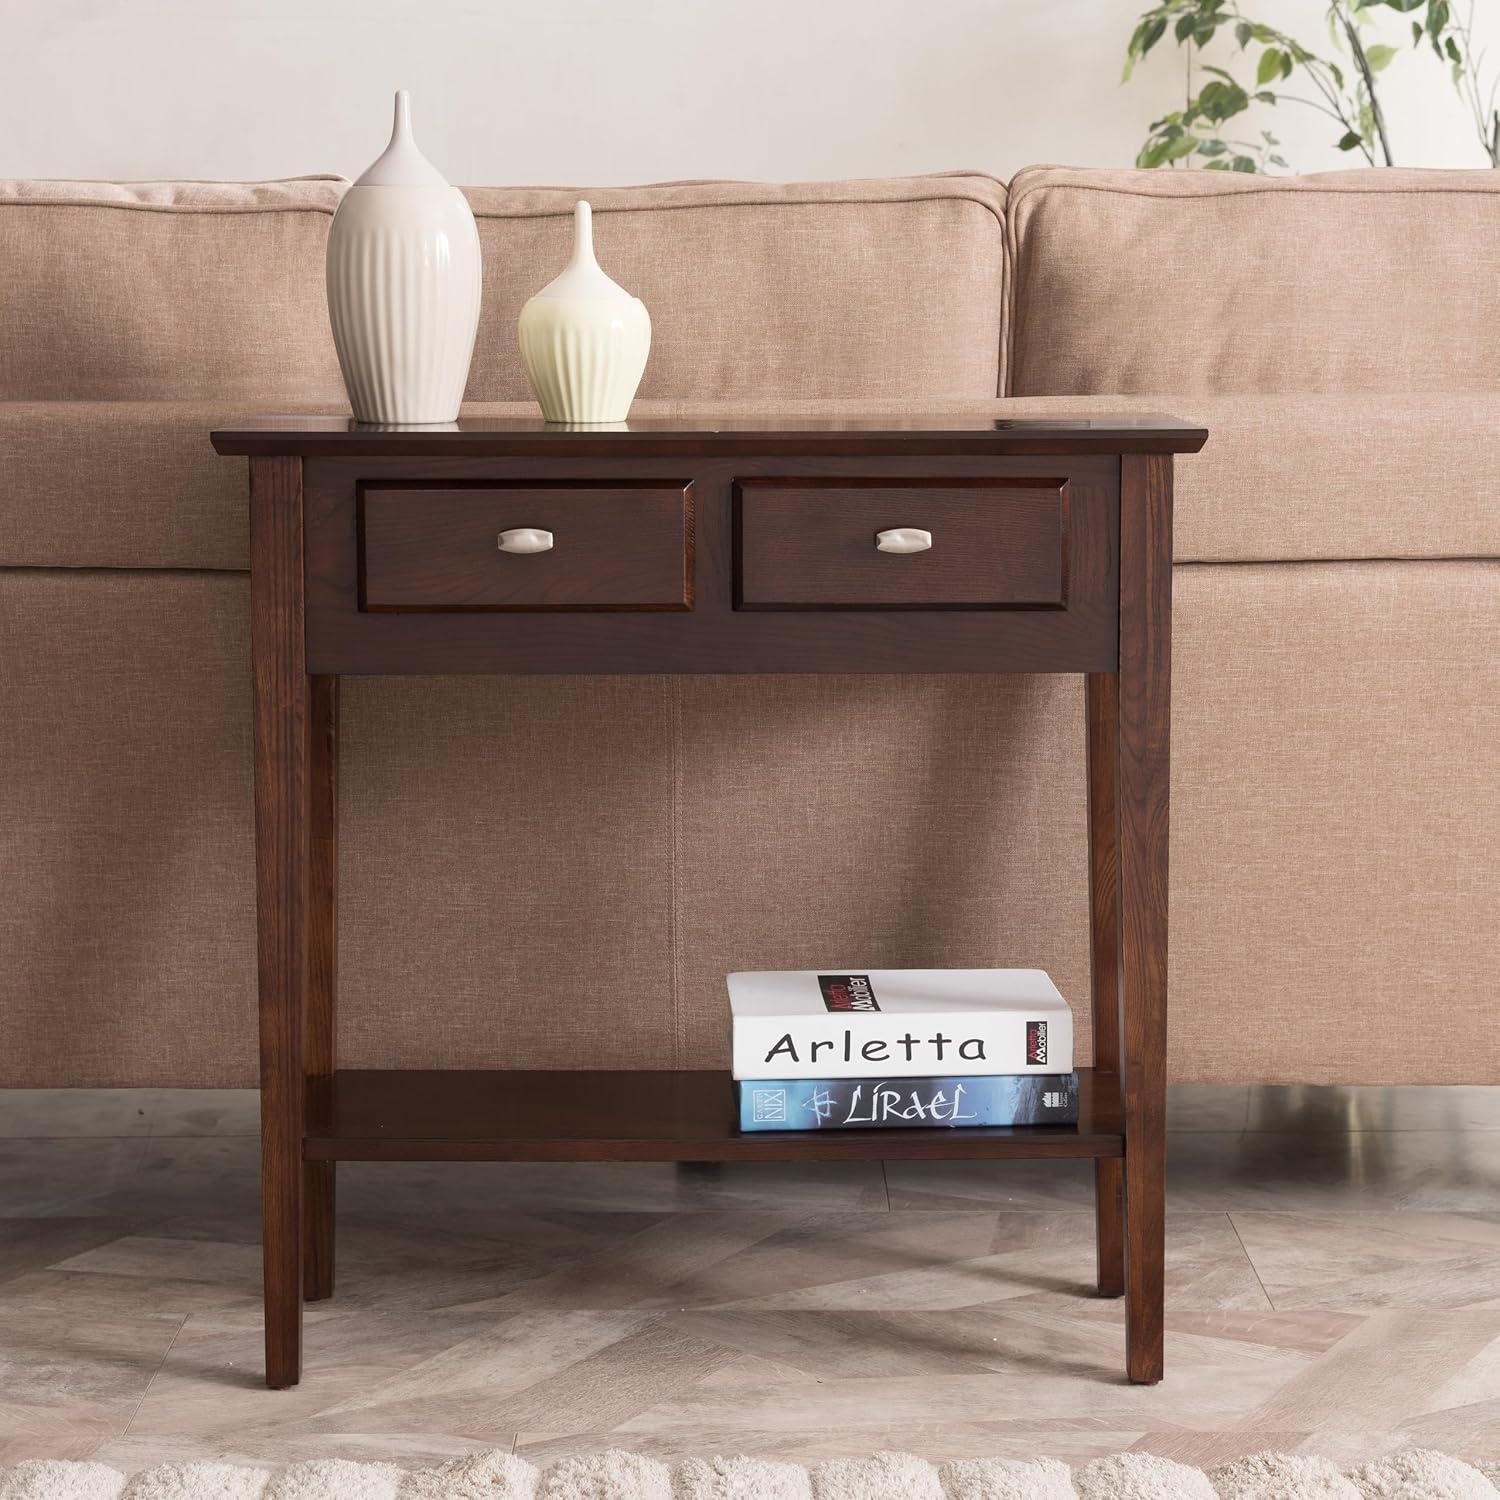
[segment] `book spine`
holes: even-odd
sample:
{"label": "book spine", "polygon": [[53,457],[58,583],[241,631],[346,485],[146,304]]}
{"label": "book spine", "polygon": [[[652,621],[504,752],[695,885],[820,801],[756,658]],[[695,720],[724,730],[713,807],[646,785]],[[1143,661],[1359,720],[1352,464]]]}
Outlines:
{"label": "book spine", "polygon": [[947,1014],[831,1015],[735,1016],[732,1034],[732,1073],[735,1080],[798,1079],[814,1074],[824,1079],[1016,1075],[1055,1076],[1069,1073],[1074,1066],[1071,1014],[1052,1010],[1031,1017],[1020,1011],[976,1016]]}
{"label": "book spine", "polygon": [[862,1079],[745,1080],[737,1084],[741,1132],[908,1128],[940,1128],[1056,1124],[1076,1124],[1078,1117],[1078,1082],[1076,1074],[1057,1076],[969,1076]]}

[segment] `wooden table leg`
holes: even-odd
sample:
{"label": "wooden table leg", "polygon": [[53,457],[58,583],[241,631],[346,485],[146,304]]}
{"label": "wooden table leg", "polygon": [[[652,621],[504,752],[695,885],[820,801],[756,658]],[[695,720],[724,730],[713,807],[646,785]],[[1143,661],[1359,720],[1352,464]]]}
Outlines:
{"label": "wooden table leg", "polygon": [[[1116,827],[1116,795],[1118,679],[1114,674],[1091,674],[1086,677],[1090,888],[1093,1063],[1098,1088],[1101,1074],[1120,1074],[1118,851]],[[1097,1285],[1100,1296],[1117,1297],[1124,1293],[1124,1234],[1123,1161],[1119,1157],[1095,1159]]]}
{"label": "wooden table leg", "polygon": [[1152,1384],[1163,1378],[1163,1344],[1167,979],[1172,469],[1169,456],[1125,456],[1121,469],[1118,814],[1125,1124],[1127,1374],[1132,1381]]}
{"label": "wooden table leg", "polygon": [[299,459],[271,458],[251,462],[252,652],[261,1070],[263,1254],[267,1385],[278,1388],[296,1384],[301,1372],[304,1094],[304,1026],[307,973],[306,917],[309,882],[308,792],[310,705],[304,653],[301,465]]}
{"label": "wooden table leg", "polygon": [[[337,830],[338,678],[318,675],[310,680],[309,815],[308,983],[304,1065],[307,1081],[308,1124],[327,1127],[336,1054],[337,949]],[[332,1160],[304,1162],[304,1296],[307,1301],[326,1299],[333,1294],[335,1259],[335,1164]]]}

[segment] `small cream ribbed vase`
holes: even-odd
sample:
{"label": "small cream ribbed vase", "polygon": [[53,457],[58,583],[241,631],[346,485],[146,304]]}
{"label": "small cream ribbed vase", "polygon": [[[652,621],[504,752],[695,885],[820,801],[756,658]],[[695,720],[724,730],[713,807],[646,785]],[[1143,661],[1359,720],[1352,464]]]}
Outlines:
{"label": "small cream ribbed vase", "polygon": [[523,306],[518,325],[520,354],[546,421],[579,424],[624,422],[645,369],[651,341],[651,321],[643,303],[620,287],[599,266],[593,250],[590,204],[581,200],[575,207],[573,257],[564,272]]}
{"label": "small cream ribbed vase", "polygon": [[344,195],[329,232],[326,263],[328,307],[337,352],[355,418],[364,423],[444,424],[457,418],[472,359],[480,308],[481,266],[477,229],[466,199],[422,156],[411,135],[408,93],[396,93],[394,133],[386,150]]}

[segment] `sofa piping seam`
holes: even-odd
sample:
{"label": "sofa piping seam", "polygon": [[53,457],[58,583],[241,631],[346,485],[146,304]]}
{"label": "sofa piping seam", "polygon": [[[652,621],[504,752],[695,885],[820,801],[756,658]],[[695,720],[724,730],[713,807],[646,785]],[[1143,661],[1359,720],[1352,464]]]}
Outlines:
{"label": "sofa piping seam", "polygon": [[[810,197],[803,199],[775,199],[740,197],[720,201],[650,205],[596,205],[595,216],[609,213],[698,211],[706,209],[857,206],[862,205],[970,202],[988,211],[1004,230],[1006,202],[996,205],[977,193],[965,191],[948,194],[930,193],[884,197]],[[100,200],[31,197],[25,198],[0,198],[0,207],[45,207],[195,214],[208,216],[265,213],[317,213],[332,216],[337,209],[320,204],[289,204],[205,205],[182,203],[134,203]],[[553,209],[505,211],[490,209],[473,209],[476,218],[507,220],[570,218],[573,210],[570,204]],[[649,184],[639,189],[514,189],[519,192],[650,191]],[[996,179],[984,179],[994,181],[1002,201],[1008,190]]]}

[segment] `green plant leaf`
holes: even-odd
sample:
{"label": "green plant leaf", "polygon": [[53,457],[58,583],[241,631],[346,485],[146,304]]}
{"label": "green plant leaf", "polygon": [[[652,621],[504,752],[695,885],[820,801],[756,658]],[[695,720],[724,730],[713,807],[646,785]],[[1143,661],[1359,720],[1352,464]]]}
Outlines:
{"label": "green plant leaf", "polygon": [[1275,48],[1267,48],[1262,54],[1257,71],[1257,84],[1264,85],[1280,75],[1283,57],[1287,55]]}
{"label": "green plant leaf", "polygon": [[1205,85],[1198,97],[1196,105],[1203,117],[1215,123],[1219,123],[1242,112],[1249,107],[1249,95],[1238,85],[1215,80]]}
{"label": "green plant leaf", "polygon": [[1378,72],[1383,70],[1390,65],[1397,55],[1397,51],[1395,47],[1384,44],[1372,44],[1365,49],[1366,59],[1372,71]]}
{"label": "green plant leaf", "polygon": [[1235,27],[1235,36],[1242,51],[1253,38],[1254,29],[1251,23],[1241,20]]}
{"label": "green plant leaf", "polygon": [[1125,67],[1121,74],[1121,83],[1129,83],[1138,63],[1167,34],[1167,18],[1149,9],[1131,35],[1130,44],[1125,50]]}
{"label": "green plant leaf", "polygon": [[1136,166],[1151,169],[1166,166],[1190,156],[1197,148],[1199,140],[1177,126],[1152,138],[1143,146],[1136,159]]}
{"label": "green plant leaf", "polygon": [[1182,16],[1178,21],[1174,29],[1175,38],[1180,44],[1193,35],[1197,22],[1196,17],[1190,13]]}
{"label": "green plant leaf", "polygon": [[1360,133],[1350,130],[1337,142],[1337,148],[1342,151],[1352,150],[1361,145],[1363,138]]}
{"label": "green plant leaf", "polygon": [[1202,142],[1199,147],[1199,154],[1209,157],[1224,155],[1229,149],[1226,143],[1220,140],[1214,139]]}
{"label": "green plant leaf", "polygon": [[1258,169],[1257,164],[1253,158],[1245,155],[1236,155],[1231,162],[1231,169],[1236,172],[1247,173],[1255,173]]}

